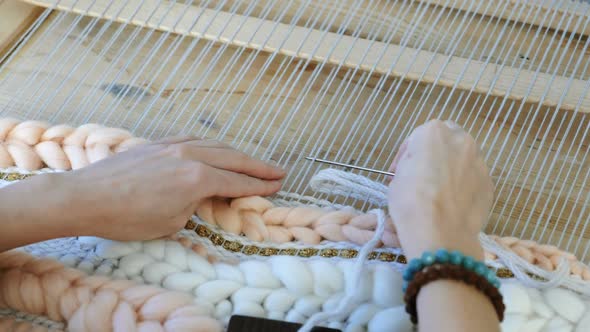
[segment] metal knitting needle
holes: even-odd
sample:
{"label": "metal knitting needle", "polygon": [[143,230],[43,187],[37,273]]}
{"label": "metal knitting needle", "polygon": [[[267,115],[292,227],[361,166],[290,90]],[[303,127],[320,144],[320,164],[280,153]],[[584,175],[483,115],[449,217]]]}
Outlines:
{"label": "metal knitting needle", "polygon": [[363,167],[359,166],[341,163],[313,157],[307,157],[304,159],[309,160],[315,162],[325,163],[327,164],[351,168],[365,171],[372,172],[384,175],[393,176],[395,175],[395,173],[378,170]]}

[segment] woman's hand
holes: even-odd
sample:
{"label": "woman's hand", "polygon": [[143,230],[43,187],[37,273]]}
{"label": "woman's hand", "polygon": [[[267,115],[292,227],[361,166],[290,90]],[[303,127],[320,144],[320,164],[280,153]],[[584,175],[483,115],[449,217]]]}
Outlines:
{"label": "woman's hand", "polygon": [[435,120],[418,127],[402,145],[391,167],[395,175],[390,184],[389,205],[391,215],[395,223],[402,247],[409,258],[417,257],[427,250],[435,250],[439,248],[455,249],[483,260],[483,252],[477,236],[489,214],[493,198],[494,187],[485,164],[472,137],[454,123]]}
{"label": "woman's hand", "polygon": [[197,206],[203,199],[214,196],[235,197],[254,195],[271,195],[281,188],[280,180],[285,174],[283,170],[254,159],[219,142],[189,138],[172,138],[163,141],[137,147],[74,172],[60,174],[59,183],[69,202],[68,206],[61,212],[78,225],[78,235],[90,235],[119,240],[143,240],[156,238],[174,233],[183,228]]}

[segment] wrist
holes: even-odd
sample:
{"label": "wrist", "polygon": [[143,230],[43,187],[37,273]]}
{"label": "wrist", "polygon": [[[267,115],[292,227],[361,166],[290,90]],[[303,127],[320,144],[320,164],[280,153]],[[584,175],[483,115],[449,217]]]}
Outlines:
{"label": "wrist", "polygon": [[3,224],[0,249],[4,250],[50,239],[75,235],[77,231],[75,222],[68,218],[69,214],[66,208],[70,197],[63,188],[61,176],[57,174],[45,174],[32,177],[0,189],[0,210]]}
{"label": "wrist", "polygon": [[[477,237],[473,235],[455,236],[429,236],[425,234],[421,234],[421,236],[413,236],[409,237],[398,233],[403,246],[404,253],[408,260],[419,257],[426,251],[434,252],[439,249],[446,249],[450,251],[456,250],[465,255],[470,256],[477,260],[484,260],[484,251]],[[412,239],[408,241],[403,239]]]}

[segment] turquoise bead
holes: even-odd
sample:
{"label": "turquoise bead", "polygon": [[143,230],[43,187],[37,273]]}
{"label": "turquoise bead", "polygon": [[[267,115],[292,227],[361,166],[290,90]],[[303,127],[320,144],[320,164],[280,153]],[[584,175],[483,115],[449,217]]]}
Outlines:
{"label": "turquoise bead", "polygon": [[488,270],[485,264],[481,262],[476,262],[473,270],[475,273],[481,276],[486,276],[486,274]]}
{"label": "turquoise bead", "polygon": [[426,251],[422,256],[422,262],[424,266],[429,266],[435,263],[436,260],[435,255],[430,252]]}
{"label": "turquoise bead", "polygon": [[470,256],[465,256],[462,263],[463,267],[464,267],[469,270],[471,270],[473,269],[475,264],[475,260]]}
{"label": "turquoise bead", "polygon": [[437,262],[443,264],[447,263],[449,260],[449,254],[447,250],[445,249],[438,249],[435,254]]}
{"label": "turquoise bead", "polygon": [[459,265],[462,263],[463,259],[463,254],[460,252],[455,250],[455,251],[450,252],[449,257],[450,264]]}
{"label": "turquoise bead", "polygon": [[493,282],[492,283],[494,287],[499,288],[500,288],[501,284],[499,280],[496,278],[497,279]]}
{"label": "turquoise bead", "polygon": [[411,281],[413,278],[415,272],[410,269],[411,268],[406,268],[403,273],[403,280],[407,281]]}
{"label": "turquoise bead", "polygon": [[492,284],[493,284],[496,279],[496,274],[494,270],[488,269],[488,270],[485,276],[488,281]]}
{"label": "turquoise bead", "polygon": [[412,260],[411,260],[407,267],[409,269],[414,273],[418,272],[419,271],[424,267],[420,259],[414,259]]}

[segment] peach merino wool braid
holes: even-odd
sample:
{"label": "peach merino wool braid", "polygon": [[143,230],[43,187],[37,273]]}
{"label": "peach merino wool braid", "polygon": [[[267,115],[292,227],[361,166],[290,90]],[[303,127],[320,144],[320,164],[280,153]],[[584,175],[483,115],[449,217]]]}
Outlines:
{"label": "peach merino wool braid", "polygon": [[[324,240],[335,242],[350,242],[361,245],[367,242],[373,236],[377,222],[376,215],[360,213],[352,209],[322,209],[314,207],[278,207],[263,197],[253,196],[231,200],[217,199],[205,200],[197,209],[196,213],[203,220],[233,234],[243,234],[251,240],[259,242],[267,241],[278,243],[285,243],[297,240],[306,244],[315,245]],[[38,121],[21,121],[4,117],[0,122],[0,168],[16,167],[30,171],[37,170],[47,167],[58,170],[76,169],[148,141],[135,137],[125,129],[105,127],[95,124],[88,124],[77,127],[65,125],[53,125]],[[574,255],[560,250],[554,246],[542,245],[530,240],[523,240],[511,237],[494,237],[493,240],[530,263],[549,271],[555,270],[562,256],[568,259],[571,273],[585,280],[590,280],[590,268],[578,261]],[[390,247],[399,247],[399,241],[392,223],[388,216],[385,230],[379,244]],[[488,252],[486,258],[496,260],[496,256]]]}
{"label": "peach merino wool braid", "polygon": [[19,251],[10,251],[0,255],[0,307],[9,308],[33,314],[44,315],[55,321],[66,323],[69,331],[105,331],[105,324],[111,324],[109,331],[182,331],[187,330],[209,332],[222,331],[222,325],[214,319],[206,316],[207,311],[196,303],[190,295],[180,292],[169,291],[153,286],[137,284],[126,280],[112,280],[106,277],[96,276],[88,276],[78,270],[67,268],[55,261],[47,259],[38,259]]}

